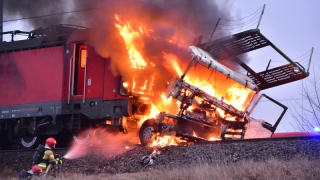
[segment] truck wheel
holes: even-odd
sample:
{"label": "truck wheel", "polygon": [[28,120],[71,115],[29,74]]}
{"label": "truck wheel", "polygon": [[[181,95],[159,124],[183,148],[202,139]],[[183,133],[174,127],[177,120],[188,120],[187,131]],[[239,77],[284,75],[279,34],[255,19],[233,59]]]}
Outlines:
{"label": "truck wheel", "polygon": [[19,141],[23,149],[30,149],[36,146],[39,141],[39,137],[38,136],[34,136],[29,134],[30,135],[26,135],[20,138]]}
{"label": "truck wheel", "polygon": [[144,146],[149,144],[152,143],[155,137],[154,133],[155,129],[155,124],[156,126],[155,119],[147,119],[141,126],[139,132],[139,138],[142,145],[144,145]]}

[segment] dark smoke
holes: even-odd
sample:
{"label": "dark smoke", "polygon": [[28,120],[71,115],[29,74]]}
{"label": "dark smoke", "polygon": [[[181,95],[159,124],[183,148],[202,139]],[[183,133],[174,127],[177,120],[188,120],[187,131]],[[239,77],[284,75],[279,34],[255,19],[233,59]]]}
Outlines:
{"label": "dark smoke", "polygon": [[[139,74],[139,79],[143,82],[151,76],[155,78],[154,88],[156,97],[162,92],[165,92],[166,88],[167,82],[177,75],[169,71],[164,65],[163,52],[176,55],[184,63],[180,63],[181,69],[184,70],[188,62],[190,62],[191,58],[188,48],[193,40],[196,36],[203,35],[206,42],[208,40],[213,28],[219,17],[232,19],[229,14],[232,8],[229,3],[218,4],[214,1],[205,0],[203,1],[197,1],[179,0],[175,1],[169,0],[159,0],[155,1],[119,1],[109,4],[110,6],[103,11],[95,11],[93,17],[99,17],[94,21],[90,21],[92,26],[104,25],[105,31],[95,35],[96,49],[101,55],[106,57],[111,56],[113,64],[112,68],[123,76],[129,78],[133,76],[132,71],[128,69],[131,66],[126,63],[128,56],[125,50],[120,50],[120,47],[125,47],[124,43],[117,30],[114,25],[114,14],[118,14],[120,18],[131,23],[132,26],[138,26],[141,24],[152,30],[151,36],[144,36],[142,51],[143,55],[148,62],[154,62],[157,66],[148,68]],[[150,37],[160,37],[162,40],[152,38]],[[176,43],[170,43],[166,40],[172,40]],[[152,100],[157,102],[157,97]]]}
{"label": "dark smoke", "polygon": [[[143,43],[141,43],[141,51],[147,62],[152,62],[157,66],[148,68],[142,72],[136,72],[142,80],[148,79],[151,75],[155,77],[154,84],[155,94],[165,91],[167,82],[176,75],[169,71],[164,64],[163,52],[173,54],[185,63],[180,64],[182,70],[184,70],[187,63],[192,59],[188,49],[194,38],[200,35],[204,35],[203,42],[207,42],[218,19],[218,18],[235,19],[229,14],[235,10],[229,1],[200,0],[132,0],[128,1],[112,0],[75,0],[71,1],[55,0],[4,0],[4,19],[11,19],[33,17],[38,17],[25,20],[32,28],[45,27],[56,24],[68,24],[79,25],[89,27],[97,27],[100,29],[92,34],[92,41],[96,50],[101,56],[112,59],[112,63],[110,67],[115,74],[120,73],[120,75],[126,78],[132,78],[133,74],[129,70],[130,64],[124,42],[115,25],[115,20],[114,15],[118,14],[121,19],[128,21],[134,26],[144,25],[145,27],[154,31],[148,36],[143,36]],[[89,10],[76,12],[50,16],[45,16],[47,15],[80,10],[89,9]],[[176,43],[169,43],[168,40],[172,40]],[[152,38],[157,37],[157,39]]]}
{"label": "dark smoke", "polygon": [[[51,1],[47,0],[28,0],[24,1],[14,0],[3,0],[3,13],[4,21],[8,20],[24,18],[32,18],[26,20],[31,28],[45,27],[52,24],[58,24],[64,21],[65,16],[49,16],[41,18],[40,17],[43,16],[50,14],[54,14],[62,12],[65,10],[66,2],[62,0]],[[39,17],[40,18],[33,18],[35,17]]]}
{"label": "dark smoke", "polygon": [[[69,1],[57,0],[53,1],[49,0],[4,0],[4,20],[24,18],[31,18],[25,20],[32,28],[44,27],[55,24],[66,23],[71,23],[75,25],[92,26],[99,26],[113,22],[113,15],[116,13],[125,15],[129,17],[135,17],[138,22],[142,22],[150,24],[165,38],[169,38],[179,33],[185,34],[184,41],[191,44],[193,37],[204,34],[206,41],[219,17],[230,19],[230,12],[233,7],[228,1],[224,1],[219,4],[215,1],[211,0],[192,1],[186,0],[159,0],[141,1],[135,0],[129,1],[107,0],[77,0]],[[59,13],[77,11],[77,12],[61,14]],[[56,14],[58,15],[47,16],[51,14]],[[86,9],[92,10],[80,11]]]}

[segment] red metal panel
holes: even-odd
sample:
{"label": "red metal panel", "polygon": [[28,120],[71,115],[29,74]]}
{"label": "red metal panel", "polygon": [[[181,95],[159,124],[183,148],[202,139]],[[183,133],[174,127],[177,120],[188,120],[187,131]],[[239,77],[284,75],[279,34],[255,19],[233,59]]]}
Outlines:
{"label": "red metal panel", "polygon": [[86,99],[89,98],[102,98],[103,94],[103,88],[104,68],[104,61],[105,61],[101,56],[97,55],[93,47],[88,47],[88,55],[86,67],[86,93]]}
{"label": "red metal panel", "polygon": [[0,54],[0,106],[20,104],[25,104],[43,102],[57,101],[62,99],[63,85],[62,83],[64,74],[63,70],[64,58],[63,59],[64,49],[62,45],[58,47],[54,47],[7,53]]}
{"label": "red metal panel", "polygon": [[104,85],[103,90],[104,88],[103,95],[103,99],[106,100],[124,99],[128,99],[128,97],[126,96],[122,96],[119,94],[120,80],[120,76],[116,76],[112,73],[111,66],[111,61],[109,58],[105,60],[104,67]]}

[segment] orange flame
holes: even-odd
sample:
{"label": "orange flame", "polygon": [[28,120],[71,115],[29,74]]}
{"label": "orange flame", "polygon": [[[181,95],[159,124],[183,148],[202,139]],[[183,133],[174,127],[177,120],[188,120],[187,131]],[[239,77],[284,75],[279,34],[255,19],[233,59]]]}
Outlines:
{"label": "orange flame", "polygon": [[[145,28],[141,26],[138,29],[138,31],[135,31],[131,26],[129,23],[127,23],[120,25],[121,21],[118,15],[116,13],[115,18],[118,22],[118,24],[115,24],[124,40],[128,51],[129,58],[131,62],[131,67],[135,69],[145,69],[147,66],[147,64],[145,60],[139,51],[139,49],[143,48],[144,45],[142,41],[138,41],[140,42],[138,43],[134,42],[139,39],[142,33],[143,34],[145,32]],[[140,46],[141,47],[136,46],[139,44]]]}
{"label": "orange flame", "polygon": [[[222,100],[226,103],[230,104],[239,110],[244,110],[252,98],[255,92],[249,89],[244,87],[231,79],[226,78],[224,75],[212,71],[208,76],[204,75],[202,71],[189,71],[188,75],[184,76],[184,80],[194,86],[198,87],[205,92]],[[149,32],[153,30],[148,30],[145,26],[141,25],[134,27],[128,22],[125,22],[120,19],[119,15],[115,14],[115,19],[116,21],[115,26],[118,30],[124,41],[128,52],[128,57],[131,63],[131,69],[144,71],[148,68],[153,68],[157,65],[152,61],[148,61],[143,55],[144,42],[142,36],[150,36]],[[144,96],[140,97],[148,100],[150,96],[160,96],[161,101],[156,103],[150,103],[151,107],[150,114],[141,118],[144,120],[151,118],[155,118],[162,111],[168,112],[172,108],[168,108],[170,104],[179,104],[176,106],[176,112],[178,111],[180,102],[172,99],[171,97],[167,99],[164,92],[154,92],[153,88],[155,79],[154,76],[148,76],[148,79],[138,80],[139,75],[135,74],[131,77],[131,84],[124,84],[125,87],[130,87],[131,91]],[[172,74],[179,77],[183,75],[186,64],[183,64],[177,55],[170,53],[162,52],[163,64]],[[176,145],[180,141],[177,137],[167,136],[157,137],[152,146]],[[226,115],[224,111],[218,108],[217,109],[221,116]],[[213,137],[209,140],[219,140],[217,137]],[[166,40],[167,42],[176,43],[171,40]],[[213,82],[209,82],[209,78],[213,78]],[[157,37],[153,37],[154,40],[161,39]],[[232,121],[232,117],[227,119]],[[140,127],[143,122],[140,121]],[[217,87],[218,85],[223,87]],[[190,107],[191,110],[194,107]],[[194,135],[196,137],[195,132]]]}
{"label": "orange flame", "polygon": [[177,146],[179,142],[180,143],[184,141],[179,139],[179,138],[171,136],[166,136],[168,135],[163,136],[159,136],[159,134],[158,134],[153,142],[152,141],[151,147],[156,147],[154,146],[161,147],[173,145]]}
{"label": "orange flame", "polygon": [[[219,74],[214,74],[215,78],[214,79],[214,84],[208,82],[208,77],[204,76],[202,71],[198,70],[199,71],[190,72],[189,70],[188,74],[184,78],[185,81],[199,88],[205,92],[216,97],[218,97],[224,101],[225,103],[232,104],[236,109],[241,110],[245,109],[255,93],[255,92],[248,88],[246,88],[231,79],[227,79],[225,75]],[[164,53],[163,52],[165,61],[164,65],[172,70],[176,74],[180,77],[183,73],[179,65],[181,61],[180,61],[178,57],[172,54]],[[216,84],[223,84],[224,88],[218,88]],[[221,115],[224,113],[221,109],[219,111]],[[210,75],[212,76],[213,71]]]}

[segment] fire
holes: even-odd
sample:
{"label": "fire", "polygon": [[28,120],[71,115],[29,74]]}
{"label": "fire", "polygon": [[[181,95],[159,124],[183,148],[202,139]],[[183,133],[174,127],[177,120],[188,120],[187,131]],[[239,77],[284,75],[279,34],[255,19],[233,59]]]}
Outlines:
{"label": "fire", "polygon": [[196,137],[197,137],[196,133],[194,132],[193,131],[193,136]]}
{"label": "fire", "polygon": [[115,21],[116,19],[115,27],[118,29],[119,33],[122,37],[127,49],[128,55],[128,59],[130,60],[131,66],[132,72],[131,70],[132,75],[130,78],[131,84],[125,84],[124,88],[125,87],[134,93],[139,94],[144,94],[153,95],[154,76],[151,75],[148,79],[140,79],[144,75],[143,71],[148,69],[153,68],[157,65],[152,61],[148,62],[146,57],[145,59],[142,52],[144,48],[143,36],[148,36],[149,30],[145,27],[141,25],[133,27],[129,22],[125,22],[121,19],[120,19],[119,15],[115,14]]}
{"label": "fire", "polygon": [[172,101],[172,97],[167,98],[164,92],[162,92],[161,95],[160,95],[164,103],[170,103]]}
{"label": "fire", "polygon": [[174,72],[177,76],[181,76],[183,73],[183,71],[180,66],[179,63],[180,62],[178,57],[176,55],[163,52],[163,57],[166,61],[164,62],[164,66],[169,69],[173,70],[173,74]]}
{"label": "fire", "polygon": [[[184,80],[189,83],[192,84],[207,93],[215,96],[216,97],[220,97],[220,99],[226,103],[231,104],[236,108],[240,110],[244,110],[248,103],[252,98],[254,96],[255,92],[248,88],[246,88],[231,79],[229,79],[223,75],[215,72],[210,72],[211,75],[205,76],[204,72],[206,71],[205,69],[200,67],[200,68],[191,72],[189,69],[188,75],[184,77]],[[172,70],[176,75],[181,76],[183,72],[180,67],[181,61],[176,55],[172,54],[163,53],[165,61],[164,65]],[[222,116],[225,111],[219,110],[218,111]],[[217,87],[219,83],[219,85],[223,84],[223,88]],[[196,65],[199,66],[201,65]]]}
{"label": "fire", "polygon": [[118,22],[118,24],[115,24],[124,40],[128,51],[129,58],[131,62],[131,67],[135,69],[144,69],[148,66],[145,60],[141,54],[139,50],[144,47],[143,40],[138,43],[136,42],[141,36],[145,31],[145,28],[141,26],[135,31],[128,22],[121,25],[121,20],[117,14],[116,13],[115,18]]}
{"label": "fire", "polygon": [[218,137],[211,137],[207,140],[211,141],[215,141],[222,140]]}
{"label": "fire", "polygon": [[[145,48],[145,44],[143,38],[147,36],[155,40],[161,39],[158,37],[152,37],[150,33],[152,30],[148,29],[143,25],[134,26],[128,22],[122,20],[119,15],[115,14],[115,25],[123,39],[128,53],[128,58],[131,64],[132,74],[130,82],[122,85],[129,88],[132,93],[139,94],[143,98],[148,99],[152,101],[152,97],[157,96],[160,101],[148,103],[151,105],[150,114],[141,118],[144,120],[154,118],[162,111],[168,112],[174,109],[178,112],[180,104],[181,103],[170,98],[166,98],[165,92],[158,92],[153,89],[155,83],[155,77],[152,75],[145,75],[144,72],[153,72],[153,68],[157,68],[160,64],[155,63],[150,57],[144,56],[143,49]],[[197,87],[203,91],[218,98],[224,102],[233,106],[239,110],[244,110],[253,97],[255,92],[249,89],[244,87],[231,79],[217,72],[212,71],[208,72],[208,68],[197,65],[195,67],[191,67],[189,70],[187,75],[185,75],[183,80]],[[181,77],[183,74],[187,66],[186,62],[182,61],[176,54],[162,51],[162,64],[172,75]],[[168,136],[163,136],[161,137],[157,137],[151,146],[177,145],[179,142],[179,138]],[[228,120],[233,120],[233,117],[229,117],[223,110],[217,108],[218,113],[223,117],[228,116]],[[165,40],[166,42],[175,43],[173,40]],[[212,137],[210,140],[219,140],[219,138]],[[198,137],[194,132],[193,136]],[[140,121],[140,127],[143,122]],[[170,106],[174,103],[174,107]],[[200,66],[200,69],[195,70]],[[142,76],[145,79],[141,79]],[[188,107],[191,109],[194,107]]]}
{"label": "fire", "polygon": [[166,135],[164,136],[156,136],[155,140],[152,142],[151,147],[158,146],[162,147],[172,145],[178,145],[179,141],[180,142],[182,141],[178,138],[170,136],[166,136]]}

